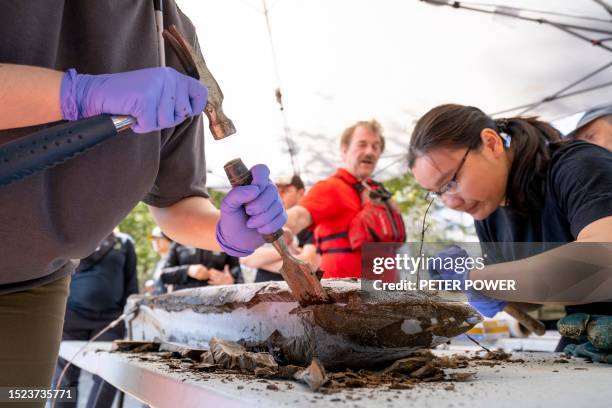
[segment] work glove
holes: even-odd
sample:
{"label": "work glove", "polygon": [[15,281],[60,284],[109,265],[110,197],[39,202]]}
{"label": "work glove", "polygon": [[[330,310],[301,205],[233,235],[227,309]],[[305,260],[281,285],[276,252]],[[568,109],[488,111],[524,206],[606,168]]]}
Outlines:
{"label": "work glove", "polygon": [[261,234],[271,234],[280,229],[287,222],[287,215],[284,209],[280,196],[276,187],[269,178],[269,170],[264,164],[254,166],[251,170],[253,180],[249,186],[240,186],[232,188],[222,201],[220,208],[221,214],[216,231],[217,240],[224,252],[232,256],[243,257],[252,254],[254,250],[263,244],[264,240]]}
{"label": "work glove", "polygon": [[564,353],[568,355],[588,358],[593,361],[612,364],[612,316],[600,315],[591,315],[584,313],[575,313],[564,317],[558,321],[557,326],[559,332],[563,336],[578,340],[581,344],[570,344],[564,348]]}
{"label": "work glove", "polygon": [[[431,277],[435,279],[452,280],[459,281],[459,288],[465,288],[465,281],[469,279],[469,270],[464,266],[465,271],[456,271],[450,266],[451,262],[444,262],[445,258],[450,258],[453,260],[452,265],[457,265],[456,259],[469,257],[469,254],[463,249],[455,245],[451,245],[435,255],[435,258],[439,258],[443,261],[435,263],[431,259],[428,265],[428,269]],[[482,314],[487,317],[493,317],[506,306],[506,302],[501,300],[491,298],[471,289],[466,290],[462,290],[468,296],[468,302]]]}
{"label": "work glove", "polygon": [[157,67],[113,74],[94,75],[78,74],[75,69],[69,69],[63,76],[60,93],[62,118],[71,121],[102,114],[129,115],[135,118],[137,122],[132,129],[137,133],[146,133],[176,126],[188,117],[198,115],[203,111],[207,98],[207,89],[198,81],[188,76],[179,73],[171,68]]}

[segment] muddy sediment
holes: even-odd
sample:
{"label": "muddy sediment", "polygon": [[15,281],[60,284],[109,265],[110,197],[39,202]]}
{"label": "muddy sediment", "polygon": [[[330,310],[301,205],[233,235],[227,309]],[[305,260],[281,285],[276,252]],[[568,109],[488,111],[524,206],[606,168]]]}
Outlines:
{"label": "muddy sediment", "polygon": [[[171,341],[194,346],[206,347],[213,336],[236,342],[250,349],[269,352],[281,364],[305,365],[317,358],[326,369],[347,368],[378,368],[410,355],[419,349],[435,347],[467,331],[482,319],[470,305],[448,301],[426,292],[362,292],[359,281],[347,279],[321,281],[333,303],[300,307],[292,296],[284,282],[275,282],[189,289],[155,297],[131,297],[127,307],[139,305],[139,312],[129,325],[133,340],[160,341]],[[194,324],[182,323],[188,320]]]}
{"label": "muddy sediment", "polygon": [[[314,391],[329,394],[348,389],[361,388],[381,388],[391,390],[411,389],[424,383],[439,382],[449,383],[443,388],[448,391],[454,390],[454,383],[476,380],[478,367],[484,363],[495,365],[523,362],[520,360],[513,360],[511,354],[500,351],[493,351],[483,355],[474,355],[470,356],[463,354],[439,357],[428,350],[419,350],[409,357],[398,360],[380,370],[359,369],[327,370],[315,359],[308,366],[278,365],[272,362],[270,354],[249,351],[236,343],[214,339],[215,352],[206,352],[201,354],[200,358],[188,358],[183,356],[188,355],[193,357],[195,353],[164,352],[144,351],[140,353],[123,349],[117,352],[130,353],[130,357],[145,361],[163,362],[169,370],[191,373],[204,379],[211,373],[228,376],[227,379],[236,378],[247,380],[291,380],[305,383]],[[151,350],[157,347],[141,348],[141,350]]]}

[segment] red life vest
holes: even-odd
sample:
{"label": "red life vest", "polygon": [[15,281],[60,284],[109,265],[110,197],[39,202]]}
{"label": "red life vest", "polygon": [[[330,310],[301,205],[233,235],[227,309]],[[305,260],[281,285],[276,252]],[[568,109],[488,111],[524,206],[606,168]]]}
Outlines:
{"label": "red life vest", "polygon": [[360,248],[363,243],[370,242],[404,242],[406,238],[405,226],[399,209],[395,203],[391,200],[391,194],[382,184],[368,178],[364,184],[356,183],[354,186],[357,190],[362,189],[361,193],[363,208],[351,222],[349,226],[348,234],[352,249]]}
{"label": "red life vest", "polygon": [[404,242],[406,238],[405,226],[398,207],[391,199],[391,194],[381,183],[368,179],[363,183],[357,182],[351,183],[342,176],[334,175],[339,179],[348,184],[355,190],[361,198],[361,210],[353,217],[346,230],[327,235],[320,234],[319,228],[315,229],[315,243],[318,253],[322,254],[337,253],[351,253],[359,250],[364,242]]}

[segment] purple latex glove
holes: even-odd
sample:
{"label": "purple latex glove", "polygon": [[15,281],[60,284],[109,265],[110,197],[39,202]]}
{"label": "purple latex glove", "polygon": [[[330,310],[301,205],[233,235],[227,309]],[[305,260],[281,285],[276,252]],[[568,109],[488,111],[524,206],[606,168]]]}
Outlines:
{"label": "purple latex glove", "polygon": [[133,116],[137,122],[132,129],[137,133],[144,133],[176,126],[188,117],[200,114],[203,110],[207,99],[207,89],[199,81],[179,73],[171,68],[157,67],[113,74],[93,75],[78,74],[75,69],[70,69],[65,73],[62,81],[60,94],[62,115],[65,120],[76,120],[101,114],[128,115]]}
{"label": "purple latex glove", "polygon": [[264,164],[254,166],[251,170],[253,178],[251,185],[232,188],[223,200],[220,207],[221,214],[216,231],[217,240],[224,252],[230,255],[239,257],[248,256],[265,242],[261,234],[268,234],[273,233],[280,229],[287,222],[287,216],[277,189],[269,178],[269,170]]}
{"label": "purple latex glove", "polygon": [[[495,316],[498,312],[502,311],[506,305],[505,301],[488,297],[487,296],[478,294],[476,291],[471,290],[467,292],[469,304],[479,311],[483,316],[491,318]],[[473,294],[477,294],[475,297]]]}
{"label": "purple latex glove", "polygon": [[[472,289],[462,291],[468,296],[468,302],[482,314],[487,317],[493,317],[497,312],[502,311],[507,302],[500,300],[491,298],[480,293]],[[445,280],[455,280],[460,282],[460,287],[464,289],[466,280],[469,280],[469,270],[462,272],[456,271],[449,267],[446,267],[447,263],[443,262],[440,268],[436,269],[431,265],[427,265],[432,278],[439,278]],[[458,246],[453,245],[446,248],[442,251],[436,254],[435,258],[466,258],[470,256],[465,250]]]}

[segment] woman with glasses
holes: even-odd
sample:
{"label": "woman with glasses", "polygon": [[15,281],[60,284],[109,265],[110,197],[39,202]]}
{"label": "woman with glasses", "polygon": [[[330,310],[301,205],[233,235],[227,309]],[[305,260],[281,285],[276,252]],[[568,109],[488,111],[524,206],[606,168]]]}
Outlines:
{"label": "woman with glasses", "polygon": [[[612,153],[599,146],[581,141],[562,141],[560,133],[549,124],[532,117],[520,117],[494,120],[476,107],[446,104],[436,107],[419,119],[413,132],[408,153],[408,164],[418,183],[443,202],[446,207],[468,213],[474,218],[477,235],[481,243],[496,243],[486,248],[495,247],[498,252],[495,265],[488,265],[483,269],[473,269],[464,280],[515,280],[516,290],[479,291],[476,295],[495,312],[501,310],[507,301],[540,304],[552,303],[565,305],[568,313],[586,313],[566,317],[580,322],[584,328],[599,315],[612,315],[612,191]],[[606,316],[605,322],[607,346],[612,348],[612,318]]]}

